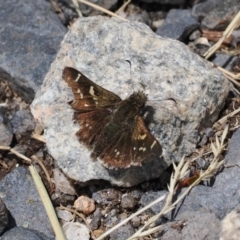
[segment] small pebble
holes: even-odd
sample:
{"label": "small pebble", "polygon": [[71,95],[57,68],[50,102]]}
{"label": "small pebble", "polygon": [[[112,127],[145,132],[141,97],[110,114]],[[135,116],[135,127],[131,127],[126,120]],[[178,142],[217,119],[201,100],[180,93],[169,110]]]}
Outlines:
{"label": "small pebble", "polygon": [[133,209],[137,204],[137,202],[135,198],[130,194],[126,194],[122,195],[122,197],[121,204],[122,208],[127,209]]}
{"label": "small pebble", "polygon": [[133,217],[131,221],[132,221],[132,225],[135,227],[139,227],[141,223],[141,219],[137,216]]}
{"label": "small pebble", "polygon": [[80,196],[74,203],[74,205],[75,209],[87,215],[88,215],[94,212],[96,207],[95,204],[94,200],[89,198],[85,196]]}

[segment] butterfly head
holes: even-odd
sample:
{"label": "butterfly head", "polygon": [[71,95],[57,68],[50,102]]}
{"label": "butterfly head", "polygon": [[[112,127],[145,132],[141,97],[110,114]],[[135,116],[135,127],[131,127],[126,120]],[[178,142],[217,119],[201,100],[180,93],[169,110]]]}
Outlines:
{"label": "butterfly head", "polygon": [[133,104],[134,104],[138,107],[140,108],[144,106],[147,100],[147,95],[141,91],[137,91],[139,92],[135,92],[131,95],[130,96],[129,98]]}

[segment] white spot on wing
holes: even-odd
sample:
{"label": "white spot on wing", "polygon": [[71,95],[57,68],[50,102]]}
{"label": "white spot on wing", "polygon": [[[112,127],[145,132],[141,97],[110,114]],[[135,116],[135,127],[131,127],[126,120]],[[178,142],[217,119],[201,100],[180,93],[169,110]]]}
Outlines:
{"label": "white spot on wing", "polygon": [[78,82],[79,78],[80,80],[81,75],[82,74],[78,73],[77,77],[74,81],[74,82]]}
{"label": "white spot on wing", "polygon": [[80,93],[80,99],[83,99],[83,95],[84,94]]}
{"label": "white spot on wing", "polygon": [[146,138],[146,134],[142,135],[141,136],[140,134],[139,139],[144,140]]}
{"label": "white spot on wing", "polygon": [[151,146],[151,148],[152,150],[155,145],[156,143],[156,140],[154,140]]}
{"label": "white spot on wing", "polygon": [[140,146],[139,151],[141,151],[145,152],[146,150],[146,148],[145,147],[141,147]]}
{"label": "white spot on wing", "polygon": [[89,92],[92,96],[95,96],[94,88],[95,87],[91,86]]}

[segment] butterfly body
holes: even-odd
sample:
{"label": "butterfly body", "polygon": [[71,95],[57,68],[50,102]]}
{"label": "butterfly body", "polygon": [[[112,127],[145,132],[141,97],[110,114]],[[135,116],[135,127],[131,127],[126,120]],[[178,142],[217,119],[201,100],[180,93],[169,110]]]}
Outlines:
{"label": "butterfly body", "polygon": [[147,100],[147,96],[142,92],[135,92],[123,101],[119,96],[99,86],[90,80],[74,68],[66,67],[63,71],[63,78],[73,90],[74,100],[70,103],[75,112],[73,118],[80,124],[80,129],[76,134],[80,142],[84,144],[92,150],[91,157],[95,159],[97,158],[101,159],[103,165],[108,168],[126,168],[132,166],[140,166],[144,160],[151,156],[160,157],[162,152],[160,144],[151,134],[147,128],[140,114],[141,109],[145,104]]}

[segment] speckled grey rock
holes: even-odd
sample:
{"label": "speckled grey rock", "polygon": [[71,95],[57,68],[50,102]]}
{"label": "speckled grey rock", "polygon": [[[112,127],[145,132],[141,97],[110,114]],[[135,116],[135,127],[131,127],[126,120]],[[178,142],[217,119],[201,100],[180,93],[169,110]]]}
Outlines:
{"label": "speckled grey rock", "polygon": [[48,70],[54,58],[59,47],[59,44],[66,32],[65,27],[60,22],[57,16],[51,11],[49,3],[43,0],[38,0],[34,1],[30,0],[14,0],[10,1],[0,0],[0,27],[1,31],[0,38],[0,79],[9,82],[12,88],[23,97],[25,101],[30,102],[33,100],[35,93],[41,85],[44,77]]}
{"label": "speckled grey rock", "polygon": [[133,232],[135,232],[133,227],[129,224],[122,226],[121,227],[117,229],[108,236],[110,236],[110,240],[124,240],[128,238],[129,237],[135,233]]}
{"label": "speckled grey rock", "polygon": [[193,8],[193,15],[195,15],[204,16],[202,20],[201,24],[203,28],[219,30],[225,30],[226,28],[238,12],[240,7],[240,3],[239,0],[212,0],[201,3],[200,3]]}
{"label": "speckled grey rock", "polygon": [[231,65],[231,61],[233,58],[233,57],[223,53],[217,53],[211,58],[211,62],[212,62],[218,66],[225,68],[230,67],[229,65]]}
{"label": "speckled grey rock", "polygon": [[0,145],[3,146],[9,146],[11,143],[13,136],[13,131],[11,123],[6,114],[5,108],[1,107],[0,108]]}
{"label": "speckled grey rock", "polygon": [[[61,48],[46,77],[43,85],[31,106],[32,114],[45,128],[44,134],[50,154],[55,158],[60,168],[71,178],[83,182],[93,179],[103,179],[120,186],[132,186],[144,181],[158,177],[172,161],[179,160],[185,154],[189,154],[193,152],[199,139],[199,131],[212,124],[219,114],[229,90],[229,83],[222,74],[207,62],[191,52],[189,48],[177,41],[162,38],[151,31],[146,25],[136,22],[125,22],[104,17],[90,17],[80,19],[76,21],[62,43]],[[90,152],[86,147],[79,143],[75,134],[80,128],[78,124],[72,121],[73,111],[67,102],[73,99],[72,92],[62,78],[62,71],[65,66],[73,66],[82,72],[98,84],[119,95],[123,99],[130,95],[134,90],[143,90],[148,96],[147,108],[155,121],[149,124],[149,129],[159,141],[163,148],[163,156],[156,161],[149,158],[142,166],[116,170],[103,167],[100,161],[93,161],[90,157]]]}
{"label": "speckled grey rock", "polygon": [[6,206],[1,198],[0,199],[0,233],[1,235],[4,229],[5,229],[8,224],[9,219],[8,215],[8,211],[6,207]]}
{"label": "speckled grey rock", "polygon": [[98,208],[94,211],[93,216],[93,218],[90,223],[91,229],[94,230],[98,229],[99,228],[101,224],[101,220],[103,216],[102,215],[100,208]]}
{"label": "speckled grey rock", "polygon": [[[206,16],[217,6],[218,0],[207,0],[207,1],[200,2],[194,5],[192,9],[192,13],[195,17],[200,19],[205,17]],[[222,0],[219,0],[220,1]]]}
{"label": "speckled grey rock", "polygon": [[173,10],[170,10],[163,24],[157,29],[156,33],[161,36],[177,40],[183,41],[194,31],[198,28],[199,24],[196,19],[192,15],[190,10],[171,9]]}
{"label": "speckled grey rock", "polygon": [[[5,234],[0,237],[1,240],[51,240],[48,238],[43,236],[35,230],[29,229],[22,227],[15,227],[10,230],[4,233]],[[53,238],[51,239],[52,240],[55,238]]]}
{"label": "speckled grey rock", "polygon": [[171,240],[175,239],[194,240],[207,240],[205,239],[214,240],[219,240],[220,221],[214,214],[209,212],[203,211],[199,211],[197,212],[186,212],[177,218],[173,221],[168,223],[162,227],[162,233],[161,240]]}
{"label": "speckled grey rock", "polygon": [[[164,190],[162,191],[148,191],[143,194],[139,202],[140,203],[142,207],[146,207],[146,206],[154,201],[159,198],[168,195],[168,191]],[[164,199],[158,203],[152,206],[148,211],[155,215],[159,213],[162,209],[165,203],[165,201],[166,197]],[[170,220],[170,216],[169,214],[169,218]]]}
{"label": "speckled grey rock", "polygon": [[16,136],[18,140],[18,135],[24,134],[27,132],[32,132],[34,129],[36,124],[32,115],[29,109],[23,109],[16,111],[13,115],[13,119],[12,117],[11,121],[13,128],[13,132]]}
{"label": "speckled grey rock", "polygon": [[[25,167],[18,167],[13,170],[4,177],[0,182],[0,196],[4,202],[13,220],[15,225],[35,230],[39,232],[48,238],[53,238],[54,236],[52,228],[46,213],[39,195],[37,191],[34,183],[28,171]],[[19,237],[14,239],[20,239]]]}
{"label": "speckled grey rock", "polygon": [[239,240],[240,238],[240,205],[238,205],[235,209],[226,216],[221,222],[221,227],[220,240]]}

